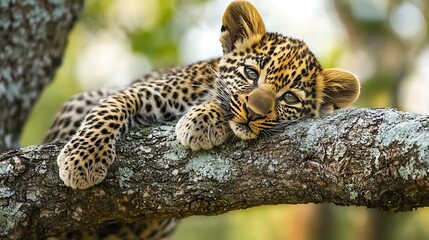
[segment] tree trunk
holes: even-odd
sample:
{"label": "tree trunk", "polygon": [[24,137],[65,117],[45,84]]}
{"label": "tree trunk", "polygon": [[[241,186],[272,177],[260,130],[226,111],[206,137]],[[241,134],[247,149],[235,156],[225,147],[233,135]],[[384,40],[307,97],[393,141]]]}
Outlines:
{"label": "tree trunk", "polygon": [[83,0],[45,1],[18,1],[2,0],[0,4],[0,37],[1,41],[0,52],[0,152],[18,147],[20,134],[29,113],[44,87],[52,80],[56,69],[61,63],[67,36],[83,5]]}
{"label": "tree trunk", "polygon": [[159,126],[132,132],[121,140],[117,146],[118,159],[110,169],[107,179],[101,184],[87,190],[73,190],[62,185],[59,179],[55,159],[64,143],[53,143],[14,150],[0,155],[0,230],[0,236],[14,238],[35,239],[74,229],[94,229],[111,220],[132,221],[141,218],[161,218],[172,217],[181,218],[193,215],[217,215],[228,211],[270,204],[333,203],[343,206],[354,205],[393,211],[407,211],[422,207],[429,206],[429,180],[427,176],[429,169],[429,116],[400,112],[389,109],[352,109],[338,112],[320,119],[307,119],[290,125],[281,133],[254,142],[232,141],[210,151],[193,152],[182,147],[175,139],[174,126]]}

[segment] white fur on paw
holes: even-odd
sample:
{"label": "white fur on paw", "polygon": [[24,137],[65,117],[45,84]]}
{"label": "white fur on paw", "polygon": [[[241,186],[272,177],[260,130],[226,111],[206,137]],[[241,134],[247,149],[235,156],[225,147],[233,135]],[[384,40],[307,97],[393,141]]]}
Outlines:
{"label": "white fur on paw", "polygon": [[95,185],[103,181],[107,173],[108,166],[112,163],[115,157],[114,151],[112,149],[108,149],[108,144],[104,145],[100,152],[99,148],[90,144],[80,145],[84,141],[79,142],[79,136],[75,136],[63,148],[57,159],[57,163],[59,167],[59,176],[66,186],[76,189],[85,189]]}
{"label": "white fur on paw", "polygon": [[[181,143],[183,145],[189,147],[193,150],[210,149],[223,143],[228,138],[230,130],[228,122],[222,119],[210,117],[209,111],[217,110],[213,109],[210,104],[199,105],[194,107],[178,121],[175,130],[177,138]],[[219,116],[219,114],[212,114],[212,116]]]}

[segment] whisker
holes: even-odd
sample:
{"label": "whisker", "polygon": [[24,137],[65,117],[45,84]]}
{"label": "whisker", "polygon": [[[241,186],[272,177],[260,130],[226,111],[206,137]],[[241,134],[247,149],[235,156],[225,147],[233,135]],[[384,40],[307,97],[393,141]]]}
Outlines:
{"label": "whisker", "polygon": [[261,130],[259,135],[263,138],[267,137],[268,136],[267,132],[263,129],[264,130]]}

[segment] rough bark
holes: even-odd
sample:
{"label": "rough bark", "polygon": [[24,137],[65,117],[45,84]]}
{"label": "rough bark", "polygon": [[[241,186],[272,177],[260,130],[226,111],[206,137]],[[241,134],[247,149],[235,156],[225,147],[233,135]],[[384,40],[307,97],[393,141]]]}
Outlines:
{"label": "rough bark", "polygon": [[83,1],[66,0],[60,1],[55,0],[41,1],[24,1],[2,0],[0,4],[0,37],[1,41],[0,48],[0,152],[18,147],[21,130],[34,104],[45,86],[52,80],[56,69],[61,63],[64,49],[68,34],[82,7]]}
{"label": "rough bark", "polygon": [[132,132],[120,141],[117,148],[118,158],[109,171],[107,179],[101,184],[87,190],[73,190],[64,186],[58,178],[55,159],[64,143],[54,143],[17,149],[0,155],[0,237],[34,239],[73,229],[91,229],[111,220],[131,221],[141,218],[185,217],[192,215],[214,215],[237,209],[243,209],[255,206],[273,204],[322,203],[328,202],[343,206],[355,205],[394,211],[407,211],[422,207],[429,206],[429,180],[427,176],[429,169],[429,116],[400,112],[389,109],[353,109],[339,112],[321,119],[307,119],[290,125],[282,132],[254,142],[231,141],[213,150],[194,152],[182,147],[175,139],[173,126],[156,126]]}

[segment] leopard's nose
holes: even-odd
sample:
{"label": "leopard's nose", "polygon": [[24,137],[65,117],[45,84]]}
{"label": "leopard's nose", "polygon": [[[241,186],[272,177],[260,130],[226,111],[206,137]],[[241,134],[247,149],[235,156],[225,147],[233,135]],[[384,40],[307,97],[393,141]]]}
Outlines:
{"label": "leopard's nose", "polygon": [[246,114],[248,121],[254,121],[260,119],[264,118],[263,117],[262,115],[257,113],[250,108],[249,106],[245,105],[246,113]]}

